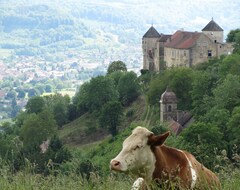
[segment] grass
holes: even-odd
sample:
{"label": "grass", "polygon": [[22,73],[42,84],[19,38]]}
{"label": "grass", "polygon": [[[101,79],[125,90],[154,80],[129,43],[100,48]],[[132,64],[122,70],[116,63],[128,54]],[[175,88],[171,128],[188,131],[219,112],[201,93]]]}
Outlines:
{"label": "grass", "polygon": [[79,144],[85,144],[93,142],[93,140],[96,140],[97,142],[98,137],[94,136],[94,137],[91,135],[98,135],[98,133],[92,133],[92,131],[96,131],[97,121],[97,120],[92,114],[86,113],[72,122],[66,125],[60,130],[59,131],[59,136],[61,140],[63,140],[64,143],[70,145],[75,146]]}
{"label": "grass", "polygon": [[[109,177],[100,177],[94,174],[92,174],[89,181],[85,180],[79,175],[72,173],[66,175],[60,174],[56,176],[50,175],[46,177],[36,174],[31,174],[28,172],[19,172],[16,174],[10,174],[3,171],[5,170],[1,170],[0,185],[0,190],[67,190],[125,190],[129,190],[133,182],[133,179],[121,178],[117,178],[109,173]],[[240,169],[233,171],[234,175],[231,175],[231,178],[229,178],[229,174],[225,172],[225,176],[222,176],[222,184],[223,190],[238,190],[240,186]]]}
{"label": "grass", "polygon": [[128,189],[131,185],[129,180],[124,182],[121,180],[115,181],[114,177],[110,176],[106,178],[101,178],[93,174],[92,173],[91,180],[88,181],[84,179],[79,175],[74,174],[64,175],[60,174],[56,176],[52,175],[45,177],[41,175],[36,174],[32,174],[24,172],[20,172],[14,175],[7,174],[9,175],[1,175],[0,182],[0,189],[3,190],[105,190],[109,189],[114,190]]}
{"label": "grass", "polygon": [[[70,146],[76,147],[77,146],[81,146],[84,144],[93,143],[103,139],[109,136],[109,131],[108,133],[107,129],[103,129],[99,128],[98,124],[98,120],[94,114],[88,113],[86,113],[80,117],[70,123],[66,124],[61,130],[59,130],[58,134],[61,140],[66,144]],[[120,131],[124,129],[129,126],[133,122],[137,123],[138,125],[145,124],[142,122],[142,118],[145,112],[146,103],[142,96],[141,96],[129,106],[124,108],[124,115],[126,115],[131,110],[133,114],[130,117],[124,116],[123,120],[122,118],[121,126],[119,126]]]}

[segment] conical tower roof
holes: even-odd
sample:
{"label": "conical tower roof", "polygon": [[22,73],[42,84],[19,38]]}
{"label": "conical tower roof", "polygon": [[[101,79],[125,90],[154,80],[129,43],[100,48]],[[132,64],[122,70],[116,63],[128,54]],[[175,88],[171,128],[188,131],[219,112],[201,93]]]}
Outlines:
{"label": "conical tower roof", "polygon": [[143,38],[160,38],[161,36],[153,26],[151,26],[147,32],[143,35]]}
{"label": "conical tower roof", "polygon": [[223,30],[213,19],[201,30],[204,31],[223,31]]}

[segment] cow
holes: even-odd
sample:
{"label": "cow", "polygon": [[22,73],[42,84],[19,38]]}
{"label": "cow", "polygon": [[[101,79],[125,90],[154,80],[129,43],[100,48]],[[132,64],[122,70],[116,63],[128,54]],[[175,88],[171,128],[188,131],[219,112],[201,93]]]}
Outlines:
{"label": "cow", "polygon": [[170,133],[169,131],[160,135],[155,135],[146,128],[138,126],[133,130],[131,135],[124,140],[122,149],[116,157],[110,161],[110,169],[119,172],[123,172],[139,178],[135,182],[132,189],[150,189],[154,186],[151,184],[156,184],[161,187],[165,186],[164,190],[174,186],[179,189],[220,189],[220,183],[218,177],[211,171],[198,162],[193,155],[185,151],[174,148],[164,145],[164,143]]}

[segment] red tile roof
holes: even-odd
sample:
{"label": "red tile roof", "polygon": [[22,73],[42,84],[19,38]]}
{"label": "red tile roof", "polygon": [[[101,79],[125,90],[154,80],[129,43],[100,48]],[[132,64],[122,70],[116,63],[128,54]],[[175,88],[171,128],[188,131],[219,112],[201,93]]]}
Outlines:
{"label": "red tile roof", "polygon": [[179,49],[188,49],[194,46],[197,40],[200,36],[203,33],[196,32],[178,31],[176,31],[172,36],[169,42],[166,43],[165,46],[166,47],[174,48]]}
{"label": "red tile roof", "polygon": [[173,131],[177,136],[180,132],[181,134],[182,128],[181,124],[180,124],[177,122],[173,120],[172,120],[169,126],[168,127],[171,131],[172,129],[172,133]]}

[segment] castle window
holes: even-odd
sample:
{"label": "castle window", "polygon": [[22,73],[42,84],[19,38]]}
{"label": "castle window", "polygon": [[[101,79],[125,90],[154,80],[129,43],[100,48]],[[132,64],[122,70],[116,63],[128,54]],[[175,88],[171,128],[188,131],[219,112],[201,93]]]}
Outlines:
{"label": "castle window", "polygon": [[171,112],[172,110],[172,106],[170,104],[168,107],[168,110],[166,111]]}
{"label": "castle window", "polygon": [[184,50],[184,56],[186,56],[186,50]]}
{"label": "castle window", "polygon": [[212,57],[212,50],[208,50],[208,57]]}

